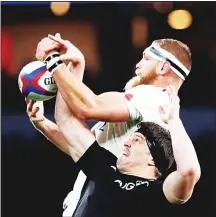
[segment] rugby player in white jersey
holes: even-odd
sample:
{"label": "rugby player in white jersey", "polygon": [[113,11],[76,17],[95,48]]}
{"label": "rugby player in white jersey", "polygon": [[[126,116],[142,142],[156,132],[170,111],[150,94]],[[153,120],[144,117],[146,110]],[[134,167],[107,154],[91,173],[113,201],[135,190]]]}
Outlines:
{"label": "rugby player in white jersey", "polygon": [[[144,51],[141,61],[137,64],[136,71],[136,76],[126,84],[126,91],[123,93],[114,92],[106,93],[97,96],[87,87],[80,81],[83,75],[85,62],[82,54],[74,45],[57,37],[50,36],[50,38],[42,39],[37,48],[36,57],[42,60],[45,53],[58,47],[51,39],[59,43],[65,49],[65,53],[60,59],[57,53],[49,53],[48,57],[52,60],[47,62],[48,68],[53,75],[61,94],[70,110],[80,118],[87,120],[91,119],[101,121],[94,128],[95,133],[98,143],[118,157],[121,150],[120,144],[135,130],[137,125],[141,120],[148,121],[152,121],[164,127],[168,127],[161,119],[158,110],[158,106],[162,106],[169,109],[169,103],[165,87],[171,84],[177,92],[191,69],[191,56],[189,48],[181,42],[171,39],[165,39],[154,41],[151,46]],[[42,117],[43,127],[37,127],[43,133],[54,143],[67,153],[67,144],[63,138],[58,134],[61,134],[57,126]],[[72,203],[70,210],[70,204],[65,212],[65,216],[71,216],[76,205],[76,202],[79,197],[84,181],[84,175],[82,174],[75,183],[74,194],[69,201]],[[64,118],[64,110],[67,106],[60,104],[57,100],[55,116],[57,122]],[[28,111],[30,118],[38,123],[37,120],[35,109],[32,110],[33,103],[29,103],[30,108]],[[71,73],[61,61],[70,60],[73,66],[73,73]],[[58,136],[54,139],[55,132]],[[49,135],[52,130],[52,136]],[[35,103],[34,107],[38,107]],[[78,75],[80,79],[76,77]]]}

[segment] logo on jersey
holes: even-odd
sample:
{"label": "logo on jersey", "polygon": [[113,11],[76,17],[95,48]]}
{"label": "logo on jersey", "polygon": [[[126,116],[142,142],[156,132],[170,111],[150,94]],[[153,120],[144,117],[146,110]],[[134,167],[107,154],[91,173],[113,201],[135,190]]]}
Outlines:
{"label": "logo on jersey", "polygon": [[133,95],[131,94],[125,94],[125,98],[129,101],[131,100],[132,97],[133,99]]}
{"label": "logo on jersey", "polygon": [[114,182],[118,183],[121,188],[127,190],[131,190],[138,186],[142,185],[146,185],[147,188],[149,185],[149,181],[143,181],[139,180],[134,183],[132,182],[124,183],[120,180],[115,180]]}

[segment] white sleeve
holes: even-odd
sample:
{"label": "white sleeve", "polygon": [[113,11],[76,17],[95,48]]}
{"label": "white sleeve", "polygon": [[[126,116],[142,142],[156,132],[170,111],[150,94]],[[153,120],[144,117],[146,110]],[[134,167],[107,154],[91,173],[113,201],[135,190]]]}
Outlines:
{"label": "white sleeve", "polygon": [[125,93],[125,97],[126,101],[129,111],[131,120],[136,120],[149,121],[154,122],[166,128],[168,128],[167,124],[166,124],[161,120],[161,116],[159,112],[159,106],[163,106],[167,108],[169,108],[169,98],[163,88],[156,87],[151,85],[140,85],[126,91]]}
{"label": "white sleeve", "polygon": [[72,216],[76,208],[78,201],[79,201],[82,189],[86,180],[86,175],[81,171],[80,171],[75,182],[74,186],[72,191],[68,194],[63,203],[63,208],[64,210],[62,216],[65,217]]}

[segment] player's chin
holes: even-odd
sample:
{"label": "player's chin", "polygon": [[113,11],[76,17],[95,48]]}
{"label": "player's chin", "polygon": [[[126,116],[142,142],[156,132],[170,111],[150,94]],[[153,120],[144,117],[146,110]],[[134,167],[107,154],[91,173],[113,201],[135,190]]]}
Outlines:
{"label": "player's chin", "polygon": [[141,74],[140,69],[137,68],[135,71],[135,75],[137,75],[137,76]]}
{"label": "player's chin", "polygon": [[125,150],[123,150],[122,153],[122,157],[129,157],[129,153]]}
{"label": "player's chin", "polygon": [[117,159],[117,163],[116,164],[118,169],[121,169],[122,167],[122,165],[124,165],[126,161],[127,158],[123,155],[121,156]]}
{"label": "player's chin", "polygon": [[123,162],[126,162],[124,161],[128,158],[126,156],[122,154],[118,159],[117,161],[120,166]]}
{"label": "player's chin", "polygon": [[133,77],[135,78],[132,79],[134,79],[134,83],[140,84],[143,76],[142,76],[141,72],[140,74],[135,74],[137,75]]}

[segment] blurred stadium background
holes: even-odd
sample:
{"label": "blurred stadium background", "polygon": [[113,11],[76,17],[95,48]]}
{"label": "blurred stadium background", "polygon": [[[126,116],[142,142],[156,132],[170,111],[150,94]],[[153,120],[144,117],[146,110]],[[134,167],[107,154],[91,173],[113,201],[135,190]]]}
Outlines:
{"label": "blurred stadium background", "polygon": [[[2,38],[1,42],[2,54],[1,64],[2,108],[2,216],[6,217],[17,216],[61,216],[62,210],[62,203],[66,195],[72,188],[77,171],[71,159],[59,150],[34,129],[30,123],[26,114],[25,101],[18,89],[17,82],[18,73],[23,66],[29,62],[35,60],[34,54],[38,42],[49,33],[53,34],[57,32],[61,33],[62,37],[69,40],[81,49],[86,59],[86,69],[84,79],[84,83],[97,93],[114,90],[122,91],[126,81],[133,75],[135,65],[140,59],[143,51],[153,40],[161,38],[174,38],[182,41],[191,47],[193,64],[191,73],[180,92],[181,104],[181,116],[187,130],[195,145],[202,169],[202,176],[194,192],[192,199],[185,205],[179,208],[172,216],[209,216],[212,205],[212,151],[215,134],[214,124],[213,87],[216,62],[216,30],[215,26],[216,14],[216,2],[126,2],[122,3],[100,2],[66,2],[62,3],[40,2],[1,2],[2,18]],[[53,120],[54,104],[55,100],[53,99],[45,103],[45,115]],[[91,127],[94,123],[88,122]]]}

